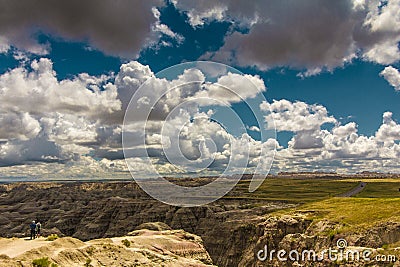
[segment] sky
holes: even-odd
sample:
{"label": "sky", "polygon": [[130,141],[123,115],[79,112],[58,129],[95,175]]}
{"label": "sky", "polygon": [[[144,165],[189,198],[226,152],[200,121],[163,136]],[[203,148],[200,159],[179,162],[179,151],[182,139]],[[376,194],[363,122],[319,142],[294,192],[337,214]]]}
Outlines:
{"label": "sky", "polygon": [[[0,68],[0,180],[51,179],[81,179],[126,177],[131,174],[142,177],[157,173],[164,176],[230,174],[239,172],[276,173],[284,171],[318,171],[348,173],[367,171],[399,173],[400,158],[400,0],[377,1],[355,0],[326,1],[322,0],[244,1],[233,0],[167,1],[80,1],[74,0],[58,2],[47,0],[24,0],[20,1],[0,1]],[[140,114],[157,97],[161,97],[145,120]],[[134,114],[129,121],[123,119],[127,110]],[[186,63],[191,61],[214,62],[206,65]],[[121,140],[124,134],[128,137],[125,145]],[[165,89],[179,86],[166,94]],[[147,133],[139,132],[142,126],[146,128]],[[178,105],[189,102],[184,108]]]}

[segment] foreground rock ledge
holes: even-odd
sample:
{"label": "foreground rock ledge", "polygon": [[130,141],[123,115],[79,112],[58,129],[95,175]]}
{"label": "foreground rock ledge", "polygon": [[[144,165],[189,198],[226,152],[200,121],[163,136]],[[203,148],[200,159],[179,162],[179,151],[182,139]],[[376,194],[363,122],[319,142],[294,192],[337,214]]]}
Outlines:
{"label": "foreground rock ledge", "polygon": [[32,240],[17,238],[0,238],[0,267],[25,266],[32,266],[32,261],[40,258],[47,257],[50,261],[58,266],[85,266],[85,264],[89,264],[94,267],[101,266],[191,266],[195,267],[212,266],[212,260],[203,245],[201,238],[197,236],[186,232],[182,230],[173,230],[155,231],[144,229],[130,232],[127,236],[92,240],[85,242],[69,237],[60,238],[54,241],[46,241],[44,237]]}

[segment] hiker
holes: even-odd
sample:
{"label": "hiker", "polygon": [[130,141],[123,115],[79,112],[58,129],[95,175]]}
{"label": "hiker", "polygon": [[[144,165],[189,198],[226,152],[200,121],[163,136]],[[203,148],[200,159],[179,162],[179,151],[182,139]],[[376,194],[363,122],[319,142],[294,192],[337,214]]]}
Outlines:
{"label": "hiker", "polygon": [[37,226],[35,222],[36,221],[32,221],[32,223],[30,225],[30,231],[31,229],[30,235],[30,239],[32,239],[30,240],[35,239],[36,235],[36,226]]}
{"label": "hiker", "polygon": [[36,236],[37,238],[40,237],[41,231],[41,223],[38,221],[36,224]]}

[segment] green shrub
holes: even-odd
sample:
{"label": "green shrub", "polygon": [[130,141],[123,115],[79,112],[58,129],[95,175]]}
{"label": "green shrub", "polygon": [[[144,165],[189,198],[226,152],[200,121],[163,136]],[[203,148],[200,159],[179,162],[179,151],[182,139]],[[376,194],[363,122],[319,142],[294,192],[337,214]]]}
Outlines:
{"label": "green shrub", "polygon": [[87,258],[85,263],[84,266],[85,267],[91,267],[92,266],[91,264],[92,260],[89,258]]}
{"label": "green shrub", "polygon": [[125,247],[130,247],[131,243],[129,240],[125,239],[121,241],[123,245],[127,246]]}
{"label": "green shrub", "polygon": [[330,240],[333,241],[334,237],[338,234],[338,230],[336,229],[332,229],[328,231],[328,234],[327,234]]}
{"label": "green shrub", "polygon": [[93,255],[93,254],[95,251],[95,247],[91,246],[89,247],[88,247],[86,251],[89,255]]}
{"label": "green shrub", "polygon": [[52,262],[47,258],[49,257],[42,257],[44,258],[39,258],[32,261],[32,265],[35,267],[57,267],[58,265],[54,263],[50,263]]}
{"label": "green shrub", "polygon": [[52,234],[48,236],[46,240],[47,241],[53,241],[59,238],[60,237],[56,234]]}

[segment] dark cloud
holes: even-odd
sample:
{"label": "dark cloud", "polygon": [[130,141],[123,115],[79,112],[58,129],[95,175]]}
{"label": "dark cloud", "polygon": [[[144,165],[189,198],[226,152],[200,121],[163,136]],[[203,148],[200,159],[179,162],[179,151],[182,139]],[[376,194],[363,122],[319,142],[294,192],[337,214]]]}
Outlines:
{"label": "dark cloud", "polygon": [[340,65],[345,57],[351,56],[352,32],[355,22],[351,17],[351,8],[348,1],[316,1],[291,1],[275,2],[264,7],[265,13],[266,21],[262,23],[258,23],[253,26],[248,34],[235,33],[227,38],[227,42],[224,48],[225,51],[238,50],[237,54],[238,60],[242,63],[248,64],[252,61],[261,65],[265,62],[269,65],[281,65],[304,66],[308,67],[328,65]]}
{"label": "dark cloud", "polygon": [[322,148],[324,147],[323,140],[319,135],[311,131],[301,131],[303,132],[298,132],[293,138],[291,142],[293,150],[294,149],[311,149]]}
{"label": "dark cloud", "polygon": [[47,138],[43,136],[31,139],[25,141],[17,140],[12,141],[7,144],[5,149],[2,150],[2,154],[0,158],[0,167],[15,165],[26,164],[30,162],[62,162],[63,160],[70,159],[74,157],[74,155],[67,155],[63,154],[59,146],[54,142],[47,140]]}
{"label": "dark cloud", "polygon": [[71,40],[88,41],[92,46],[110,54],[132,57],[140,50],[151,35],[151,25],[157,20],[152,12],[152,6],[163,4],[157,0],[146,1],[136,0],[87,0],[83,1],[75,0],[62,1],[42,0],[24,0],[18,1],[0,0],[0,34],[6,37],[9,43],[19,48],[30,51],[37,52],[41,49],[34,37],[38,30]]}
{"label": "dark cloud", "polygon": [[186,12],[193,27],[205,24],[208,20],[231,21],[236,28],[248,30],[233,30],[231,35],[226,36],[224,45],[217,53],[207,53],[202,58],[232,63],[244,66],[256,66],[262,68],[267,68],[277,66],[288,66],[298,68],[307,68],[310,74],[318,73],[324,67],[330,69],[341,66],[353,58],[359,57],[382,64],[390,64],[400,59],[397,46],[400,39],[400,0],[390,0],[384,3],[377,1],[364,1],[342,0],[331,1],[323,0],[311,0],[303,1],[293,0],[271,1],[247,1],[229,0],[213,1],[209,0],[193,1],[174,0],[175,7]]}

